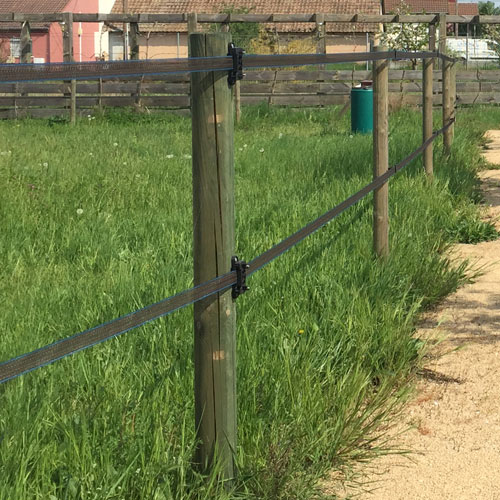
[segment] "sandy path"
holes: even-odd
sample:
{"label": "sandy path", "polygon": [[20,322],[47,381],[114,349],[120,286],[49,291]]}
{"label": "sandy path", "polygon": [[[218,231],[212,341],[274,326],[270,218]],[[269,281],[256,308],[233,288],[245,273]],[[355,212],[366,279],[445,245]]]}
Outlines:
{"label": "sandy path", "polygon": [[[399,440],[402,448],[415,451],[411,456],[390,456],[381,458],[372,464],[373,470],[364,488],[367,492],[348,488],[339,496],[346,498],[358,498],[362,500],[446,500],[500,500],[500,240],[474,245],[457,245],[457,255],[469,259],[478,266],[485,266],[483,275],[448,298],[434,311],[425,316],[419,334],[427,339],[446,338],[440,344],[431,348],[430,356],[417,387],[417,396],[407,407],[401,429],[411,427]],[[486,199],[486,217],[498,218],[500,214],[500,170],[488,170],[480,174]],[[493,142],[488,145],[487,160],[500,164],[500,130],[489,134]],[[500,230],[499,220],[495,223]]]}

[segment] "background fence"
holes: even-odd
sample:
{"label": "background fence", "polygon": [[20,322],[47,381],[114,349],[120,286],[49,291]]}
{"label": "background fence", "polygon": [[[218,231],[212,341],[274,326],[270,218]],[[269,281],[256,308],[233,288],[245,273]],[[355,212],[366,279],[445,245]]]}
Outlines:
{"label": "background fence", "polygon": [[[246,71],[246,77],[241,82],[241,104],[246,105],[265,103],[278,106],[308,107],[346,104],[350,99],[351,88],[363,80],[372,78],[372,71],[344,70],[335,71],[285,70],[267,70],[263,71]],[[120,107],[131,106],[144,110],[153,110],[167,109],[188,112],[191,103],[189,74],[179,74],[125,79],[102,79],[98,81],[76,83],[76,107],[81,114],[89,114],[106,107]],[[70,82],[0,83],[0,118],[16,118],[25,116],[47,117],[67,114],[70,106]],[[500,71],[461,71],[456,74],[457,90],[456,105],[489,104],[500,104]],[[423,83],[421,70],[389,70],[390,107],[421,106]],[[434,71],[433,94],[434,106],[440,106],[442,102],[442,71]]]}

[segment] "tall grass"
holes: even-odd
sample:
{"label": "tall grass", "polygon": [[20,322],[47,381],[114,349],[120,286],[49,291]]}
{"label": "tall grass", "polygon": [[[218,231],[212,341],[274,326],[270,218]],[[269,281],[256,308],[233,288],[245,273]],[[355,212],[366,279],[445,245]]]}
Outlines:
{"label": "tall grass", "polygon": [[[477,149],[482,120],[498,119],[499,112],[470,112],[458,117],[456,148],[448,160],[435,149],[436,181],[428,183],[419,160],[390,183],[391,254],[387,262],[376,262],[371,249],[371,200],[367,199],[251,278],[251,291],[238,300],[238,479],[228,492],[216,480],[216,473],[204,479],[190,467],[195,444],[193,408],[192,315],[190,307],[105,343],[0,386],[0,496],[1,500],[61,499],[305,499],[317,494],[316,483],[327,471],[369,457],[383,448],[387,422],[403,397],[420,350],[413,334],[418,312],[455,289],[465,279],[464,266],[451,266],[442,250],[461,237],[479,237],[477,169],[480,165]],[[192,284],[190,120],[172,116],[140,116],[121,112],[70,126],[52,121],[0,122],[0,171],[3,187],[0,197],[0,301],[1,361],[159,300]],[[371,177],[371,138],[349,134],[347,118],[336,119],[335,110],[293,112],[264,108],[248,109],[236,135],[237,254],[249,260],[363,186]],[[403,158],[420,144],[420,114],[403,110],[391,117],[391,164]]]}

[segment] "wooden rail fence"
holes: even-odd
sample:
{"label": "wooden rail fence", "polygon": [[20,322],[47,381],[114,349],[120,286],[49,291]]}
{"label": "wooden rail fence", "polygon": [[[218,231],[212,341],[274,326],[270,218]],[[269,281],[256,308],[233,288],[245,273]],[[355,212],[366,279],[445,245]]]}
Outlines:
{"label": "wooden rail fence", "polygon": [[[351,88],[363,80],[372,78],[371,71],[311,71],[267,70],[263,71],[248,71],[241,83],[241,101],[243,105],[266,103],[279,106],[304,107],[343,105],[349,101]],[[190,107],[190,88],[189,75],[178,74],[122,80],[76,81],[76,106],[79,114],[91,114],[97,110],[109,107],[135,107],[140,110],[172,110],[188,112]],[[45,117],[68,115],[71,105],[71,82],[31,82],[26,83],[0,84],[0,118]],[[456,77],[457,105],[485,104],[489,103],[500,104],[500,71],[458,71]],[[406,106],[421,106],[423,83],[421,70],[390,70],[389,75],[390,104],[392,108]],[[442,104],[441,92],[442,71],[433,71],[433,102],[436,107]]]}

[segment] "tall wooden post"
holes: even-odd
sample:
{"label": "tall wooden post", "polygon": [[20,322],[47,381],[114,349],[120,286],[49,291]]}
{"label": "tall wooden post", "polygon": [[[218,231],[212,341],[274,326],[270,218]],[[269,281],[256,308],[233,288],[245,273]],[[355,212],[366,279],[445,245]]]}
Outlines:
{"label": "tall wooden post", "polygon": [[20,42],[20,50],[21,54],[20,61],[22,63],[32,63],[32,46],[31,31],[29,22],[26,21],[22,23]]}
{"label": "tall wooden post", "polygon": [[[324,13],[316,13],[315,16],[316,23],[317,45],[317,53],[322,54],[326,54],[327,50],[326,41],[326,32],[325,17]],[[325,65],[323,64],[318,66],[318,69],[323,70],[325,69]]]}
{"label": "tall wooden post", "polygon": [[[446,44],[447,37],[447,33],[446,14],[439,14],[439,42],[438,49],[441,54],[446,54],[447,48],[446,49],[447,43]],[[444,61],[440,60],[440,67],[443,68],[443,62]]]}
{"label": "tall wooden post", "polygon": [[[456,92],[455,73],[455,66],[453,61],[443,61],[442,92],[443,120],[443,126],[447,125],[455,116],[455,96]],[[443,142],[445,153],[450,154],[454,136],[454,125],[452,125],[443,133]]]}
{"label": "tall wooden post", "polygon": [[[193,202],[194,244],[194,281],[196,285],[230,271],[235,244],[234,215],[234,149],[233,138],[234,130],[232,89],[228,86],[227,71],[191,73],[192,122]],[[236,390],[235,349],[236,309],[230,290],[195,303],[194,311],[195,345],[194,349],[195,371],[195,420],[199,441],[196,460],[202,469],[210,468],[216,457],[221,465],[223,480],[234,478],[234,456],[236,448]],[[230,33],[194,33],[189,36],[190,57],[209,57],[226,55],[231,38]]]}
{"label": "tall wooden post", "polygon": [[[388,84],[389,62],[385,60],[374,61],[373,67],[374,101],[373,159],[374,167],[374,178],[383,174],[389,169],[388,132],[388,103],[389,99]],[[374,251],[378,257],[386,257],[389,253],[389,231],[388,208],[388,185],[387,182],[374,191],[374,214],[373,227]],[[376,51],[383,51],[387,49],[384,46],[380,45],[375,48]]]}
{"label": "tall wooden post", "polygon": [[134,60],[138,60],[140,51],[139,46],[139,27],[138,23],[134,22],[130,24],[130,59]]}
{"label": "tall wooden post", "polygon": [[[424,59],[423,64],[423,142],[427,141],[433,134],[433,79],[434,59]],[[431,142],[424,151],[423,156],[424,166],[426,173],[429,177],[433,177],[433,145]],[[435,51],[436,33],[436,28],[434,24],[429,24],[429,51]]]}
{"label": "tall wooden post", "polygon": [[236,122],[239,123],[241,119],[241,81],[237,80],[235,84],[235,108]]}
{"label": "tall wooden post", "polygon": [[[128,23],[124,22],[126,23],[123,23],[123,56],[124,60],[128,60],[129,56],[129,40]],[[123,0],[123,13],[126,14],[128,13],[128,0]]]}
{"label": "tall wooden post", "polygon": [[[64,24],[63,39],[63,62],[74,62],[73,45],[73,12],[64,12],[63,15]],[[75,125],[76,119],[76,80],[74,79],[70,81],[70,123]]]}
{"label": "tall wooden post", "polygon": [[189,13],[187,16],[187,24],[188,34],[191,34],[197,32],[197,13]]}

